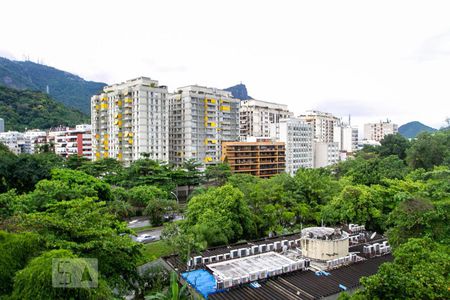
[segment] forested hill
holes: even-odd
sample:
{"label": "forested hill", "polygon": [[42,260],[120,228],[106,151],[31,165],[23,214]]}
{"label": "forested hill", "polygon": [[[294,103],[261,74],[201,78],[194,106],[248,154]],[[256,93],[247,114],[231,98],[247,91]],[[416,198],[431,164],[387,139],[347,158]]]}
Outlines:
{"label": "forested hill", "polygon": [[400,126],[398,129],[399,133],[403,136],[407,138],[415,138],[419,133],[424,132],[433,132],[437,130],[433,128],[423,124],[423,123],[417,121],[413,121]]}
{"label": "forested hill", "polygon": [[107,84],[99,82],[86,81],[78,76],[58,69],[29,61],[14,61],[0,57],[0,86],[4,86],[21,90],[25,89],[36,90],[43,92],[47,92],[47,85],[49,90],[49,94],[56,100],[70,107],[76,108],[81,111],[89,115],[90,113],[90,97],[100,91]]}
{"label": "forested hill", "polygon": [[61,125],[72,126],[83,123],[89,122],[88,116],[75,109],[67,107],[62,104],[55,101],[46,94],[36,91],[12,89],[0,86],[0,118],[5,119],[5,130],[16,130],[21,131],[34,128],[45,129]]}

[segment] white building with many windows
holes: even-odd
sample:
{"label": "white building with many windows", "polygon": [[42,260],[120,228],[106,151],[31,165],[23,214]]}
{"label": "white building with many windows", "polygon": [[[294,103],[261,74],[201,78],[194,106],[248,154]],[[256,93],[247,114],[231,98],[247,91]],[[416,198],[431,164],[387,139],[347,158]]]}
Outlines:
{"label": "white building with many windows", "polygon": [[241,140],[244,141],[249,137],[270,137],[271,133],[271,124],[278,124],[280,120],[292,117],[293,113],[289,111],[287,105],[275,103],[252,99],[241,101],[240,116],[240,132]]}
{"label": "white building with many windows", "polygon": [[347,153],[351,153],[355,152],[358,148],[358,128],[349,126],[351,125],[342,124],[334,127],[334,132],[333,139],[334,137],[334,142],[338,142],[340,146],[340,151],[346,152]]}
{"label": "white building with many windows", "polygon": [[63,157],[67,158],[70,156],[75,155],[86,158],[90,160],[92,159],[92,142],[91,125],[89,124],[76,125],[75,128],[64,127],[54,128],[48,132],[47,142],[52,145],[56,154]]}
{"label": "white building with many windows", "polygon": [[277,123],[271,125],[271,136],[277,140],[285,143],[286,155],[286,173],[293,175],[296,173],[299,168],[313,168],[314,164],[313,163],[314,156],[313,147],[313,130],[311,125],[297,118],[292,117],[288,119],[282,119]]}
{"label": "white building with many windows", "polygon": [[227,141],[235,141],[239,140],[239,114],[240,100],[233,98],[231,92],[213,88],[193,85],[179,88],[170,98],[170,110],[169,135],[170,145],[169,158],[170,162],[180,166],[184,161],[192,159],[207,164],[212,164],[220,162],[222,149],[221,143]]}
{"label": "white building with many windows", "polygon": [[339,143],[335,142],[328,143],[324,142],[314,142],[314,168],[318,168],[325,167],[338,163],[340,159]]}
{"label": "white building with many windows", "polygon": [[329,113],[312,110],[311,111],[307,111],[303,114],[298,117],[303,120],[307,123],[312,125],[314,134],[314,140],[318,142],[330,143],[334,142],[334,128],[340,124],[340,118],[336,117]]}
{"label": "white building with many windows", "polygon": [[102,93],[91,98],[91,111],[93,159],[112,157],[122,161],[126,164],[141,158],[143,154],[147,154],[150,159],[167,161],[169,157],[169,135],[168,131],[169,123],[168,91],[166,86],[160,86],[158,81],[145,77],[140,77],[122,83],[106,86]]}
{"label": "white building with many windows", "polygon": [[389,120],[385,121],[381,121],[377,123],[368,123],[364,125],[364,138],[365,140],[374,141],[380,142],[384,137],[385,136],[389,134],[394,134],[398,132],[398,125],[393,123]]}

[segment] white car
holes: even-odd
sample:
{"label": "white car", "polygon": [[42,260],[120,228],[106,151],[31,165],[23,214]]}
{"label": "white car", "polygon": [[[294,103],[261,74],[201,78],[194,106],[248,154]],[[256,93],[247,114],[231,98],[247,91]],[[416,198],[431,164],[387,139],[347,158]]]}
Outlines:
{"label": "white car", "polygon": [[146,243],[151,242],[156,240],[156,237],[151,235],[140,235],[142,236],[138,236],[136,239],[137,242]]}

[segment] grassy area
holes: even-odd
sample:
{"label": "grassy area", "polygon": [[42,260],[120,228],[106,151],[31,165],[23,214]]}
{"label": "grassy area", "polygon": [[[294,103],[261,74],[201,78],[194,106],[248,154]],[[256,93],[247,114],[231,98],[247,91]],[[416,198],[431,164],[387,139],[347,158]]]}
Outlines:
{"label": "grassy area", "polygon": [[169,246],[163,241],[157,241],[152,243],[144,244],[144,246],[143,253],[145,257],[145,262],[149,262],[157,259],[163,256],[167,255],[172,254],[173,250],[170,246]]}

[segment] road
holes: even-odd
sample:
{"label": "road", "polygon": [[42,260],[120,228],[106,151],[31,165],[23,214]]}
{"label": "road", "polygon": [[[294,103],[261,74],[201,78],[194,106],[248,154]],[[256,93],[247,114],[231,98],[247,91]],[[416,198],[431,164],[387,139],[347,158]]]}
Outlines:
{"label": "road", "polygon": [[[135,229],[136,229],[151,225],[147,217],[133,217],[128,223],[128,228]],[[154,241],[160,240],[161,234],[163,228],[162,226],[157,228],[148,230],[142,231],[138,233],[138,236],[146,235],[150,235],[155,236],[156,239]],[[175,217],[171,222],[180,220],[184,219],[182,215],[175,215]],[[132,239],[136,241],[137,237],[133,236],[132,235]]]}

